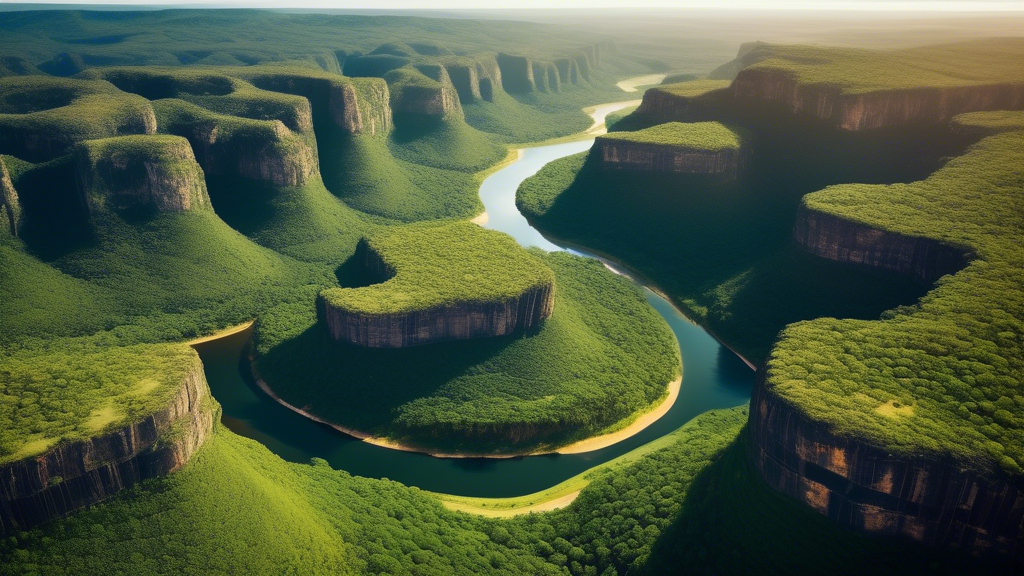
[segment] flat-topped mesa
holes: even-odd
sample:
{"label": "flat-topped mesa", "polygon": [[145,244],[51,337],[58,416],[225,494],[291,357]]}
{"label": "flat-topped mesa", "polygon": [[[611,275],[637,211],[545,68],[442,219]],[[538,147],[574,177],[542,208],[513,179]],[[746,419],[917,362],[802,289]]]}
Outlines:
{"label": "flat-topped mesa", "polygon": [[382,232],[362,241],[356,256],[381,283],[362,288],[335,288],[320,293],[318,307],[330,334],[336,340],[367,347],[398,348],[448,340],[501,336],[537,327],[553,312],[555,287],[554,274],[544,263],[518,245],[511,237],[465,222],[416,224]]}
{"label": "flat-topped mesa", "polygon": [[281,70],[263,66],[254,70],[246,69],[238,73],[260,89],[298,95],[307,98],[318,114],[325,109],[335,126],[350,134],[367,134],[373,136],[388,133],[392,126],[392,114],[390,106],[390,95],[386,82],[380,78],[348,78],[314,70]]}
{"label": "flat-topped mesa", "polygon": [[84,142],[76,149],[76,172],[82,201],[88,210],[147,208],[163,211],[181,211],[211,209],[203,172],[196,160],[188,141],[178,136],[154,135],[150,136],[125,136]]}
{"label": "flat-topped mesa", "polygon": [[21,209],[19,199],[6,166],[2,157],[0,157],[0,231],[7,232],[12,236],[17,237],[20,226],[21,218]]}
{"label": "flat-topped mesa", "polygon": [[300,186],[316,174],[318,165],[316,155],[307,141],[310,136],[303,137],[292,132],[279,120],[255,120],[218,114],[181,100],[160,100],[154,104],[160,118],[161,130],[187,139],[204,171],[210,175],[232,175],[267,182],[277,186]]}
{"label": "flat-topped mesa", "polygon": [[387,82],[391,100],[391,108],[395,114],[412,115],[421,117],[442,118],[452,113],[462,113],[458,95],[444,66],[437,64],[422,64],[415,67],[403,68],[388,72],[384,77]]}
{"label": "flat-topped mesa", "polygon": [[757,52],[768,57],[740,71],[732,84],[731,92],[736,101],[760,103],[781,107],[791,113],[811,118],[842,130],[853,131],[945,121],[960,113],[975,111],[1024,108],[1024,75],[1020,62],[1024,55],[1024,43],[1017,39],[1002,39],[883,52],[867,50],[789,46],[760,47]]}
{"label": "flat-topped mesa", "polygon": [[582,80],[589,80],[592,70],[598,67],[602,56],[613,50],[611,43],[600,43],[586,47],[573,55],[556,57],[552,60],[545,60],[533,58],[527,56],[499,53],[495,59],[500,72],[504,90],[510,93],[526,93],[538,91],[547,92],[559,92],[564,85],[578,83]]}
{"label": "flat-topped mesa", "polygon": [[930,283],[945,275],[954,273],[965,267],[973,256],[965,249],[944,243],[932,238],[910,236],[874,228],[815,209],[802,202],[793,228],[792,237],[797,244],[814,255],[832,260],[899,272]]}
{"label": "flat-topped mesa", "polygon": [[95,436],[80,440],[58,442],[46,451],[0,465],[0,534],[8,534],[33,527],[103,500],[144,480],[172,473],[183,467],[212,433],[219,418],[219,407],[211,396],[198,355],[191,351],[192,357],[169,401],[160,409],[122,426],[107,427]]}
{"label": "flat-topped mesa", "polygon": [[77,143],[86,140],[130,134],[154,134],[157,126],[153,108],[147,100],[139,96],[122,92],[106,81],[88,80],[32,75],[24,76],[0,77],[0,154],[10,154],[29,162],[42,162],[64,155]]}
{"label": "flat-topped mesa", "polygon": [[696,174],[722,175],[734,179],[744,165],[747,152],[740,134],[716,122],[688,123],[672,122],[633,132],[613,132],[597,138],[591,154],[596,155],[601,167],[607,169]]}
{"label": "flat-topped mesa", "polygon": [[635,113],[653,121],[668,122],[696,122],[714,118],[718,99],[726,93],[731,83],[727,80],[711,80],[699,79],[654,87],[645,91],[641,104]]}

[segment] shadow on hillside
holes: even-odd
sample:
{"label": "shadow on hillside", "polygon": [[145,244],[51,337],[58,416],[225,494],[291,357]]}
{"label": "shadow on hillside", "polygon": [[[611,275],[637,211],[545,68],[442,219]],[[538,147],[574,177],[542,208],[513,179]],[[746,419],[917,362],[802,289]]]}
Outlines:
{"label": "shadow on hillside", "polygon": [[[820,317],[875,319],[886,309],[917,301],[930,287],[901,276],[810,257],[792,243],[791,232],[801,197],[828,185],[845,182],[901,182],[924,178],[967,144],[935,127],[910,130],[906,133],[838,134],[791,126],[761,126],[752,138],[752,158],[745,173],[734,183],[704,176],[607,170],[590,158],[536,224],[557,236],[608,253],[638,269],[676,299],[694,304],[696,316],[755,363],[765,358],[778,332],[789,323]],[[920,142],[934,143],[921,149]]]}

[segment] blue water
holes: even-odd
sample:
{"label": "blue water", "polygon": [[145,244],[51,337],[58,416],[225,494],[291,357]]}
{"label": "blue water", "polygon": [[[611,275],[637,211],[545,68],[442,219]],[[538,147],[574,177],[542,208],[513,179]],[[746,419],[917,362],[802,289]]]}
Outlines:
{"label": "blue water", "polygon": [[[675,307],[652,291],[645,288],[647,300],[667,322],[677,337],[684,365],[682,386],[677,400],[666,415],[636,435],[610,447],[585,454],[536,456],[507,459],[444,459],[383,448],[359,441],[298,415],[262,393],[250,380],[241,352],[250,335],[248,331],[227,338],[195,346],[201,355],[212,393],[224,408],[223,422],[234,432],[259,441],[287,461],[306,462],[315,457],[326,459],[333,467],[361,476],[390,479],[428,490],[468,496],[505,497],[524,495],[542,490],[664,435],[707,410],[730,407],[748,403],[754,377],[753,371],[739,358],[703,330],[686,319]],[[525,246],[536,246],[548,251],[564,250],[531,227],[515,207],[515,193],[520,183],[552,160],[587,150],[593,139],[525,149],[520,160],[489,176],[481,185],[480,196],[490,217],[485,227],[508,233]]]}

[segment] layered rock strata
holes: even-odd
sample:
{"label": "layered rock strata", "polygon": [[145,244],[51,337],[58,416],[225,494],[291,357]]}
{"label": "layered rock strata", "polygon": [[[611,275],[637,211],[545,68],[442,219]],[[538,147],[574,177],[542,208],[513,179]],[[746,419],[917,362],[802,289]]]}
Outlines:
{"label": "layered rock strata", "polygon": [[[451,340],[502,336],[539,326],[553,312],[555,287],[553,281],[528,289],[515,297],[492,301],[458,301],[432,308],[394,313],[366,313],[334,307],[322,295],[318,302],[318,311],[326,323],[329,333],[334,339],[362,346],[377,348],[398,348]],[[398,272],[388,265],[380,254],[364,242],[360,246],[366,268],[377,281],[385,282],[394,277]]]}
{"label": "layered rock strata", "polygon": [[743,154],[740,149],[706,150],[684,148],[672,145],[650,144],[598,138],[594,147],[603,168],[608,169],[697,174],[717,174],[735,177],[743,164]]}
{"label": "layered rock strata", "polygon": [[995,84],[953,87],[926,87],[910,89],[881,90],[863,93],[844,94],[839,87],[802,84],[794,75],[786,71],[768,68],[753,68],[740,71],[733,82],[731,91],[736,100],[769,103],[783,107],[791,113],[812,117],[843,130],[853,131],[920,123],[945,121],[960,113],[989,110],[1024,108],[1024,84]]}
{"label": "layered rock strata", "polygon": [[765,386],[767,371],[762,369],[751,400],[748,447],[752,461],[762,477],[771,487],[802,502],[846,527],[880,535],[901,536],[933,546],[955,546],[977,554],[991,551],[1024,558],[1024,489],[1000,472],[964,468],[955,462],[932,458],[898,456],[857,440],[836,436],[824,425],[812,421]]}
{"label": "layered rock strata", "polygon": [[636,113],[650,119],[661,122],[675,121],[680,122],[695,122],[713,119],[721,115],[718,111],[721,107],[723,101],[729,98],[727,81],[705,81],[697,80],[686,83],[708,88],[704,90],[695,90],[682,94],[672,86],[657,87],[646,90]]}
{"label": "layered rock strata", "polygon": [[376,78],[345,79],[314,75],[306,76],[290,73],[259,73],[248,77],[249,81],[261,89],[303,96],[309,100],[313,108],[325,109],[337,127],[350,134],[364,134],[375,135],[387,133],[392,125],[389,90],[384,80]]}
{"label": "layered rock strata", "polygon": [[0,535],[27,529],[98,502],[143,480],[169,474],[181,468],[211,434],[218,419],[219,407],[210,395],[201,364],[197,356],[170,402],[161,410],[126,426],[89,439],[58,444],[43,454],[0,465]]}
{"label": "layered rock strata", "polygon": [[21,215],[21,209],[19,199],[17,193],[11,180],[10,175],[2,158],[0,158],[0,229],[4,230],[12,236],[17,237],[20,225]]}
{"label": "layered rock strata", "polygon": [[131,136],[86,142],[78,148],[76,170],[82,202],[90,211],[104,208],[125,209],[144,207],[164,211],[185,211],[211,208],[211,204],[206,188],[203,172],[196,160],[187,139],[171,136]]}
{"label": "layered rock strata", "polygon": [[907,236],[877,229],[809,208],[802,203],[792,233],[795,242],[809,252],[827,259],[889,270],[912,276],[925,282],[933,282],[944,275],[954,273],[966,266],[971,257],[966,250],[928,238]]}

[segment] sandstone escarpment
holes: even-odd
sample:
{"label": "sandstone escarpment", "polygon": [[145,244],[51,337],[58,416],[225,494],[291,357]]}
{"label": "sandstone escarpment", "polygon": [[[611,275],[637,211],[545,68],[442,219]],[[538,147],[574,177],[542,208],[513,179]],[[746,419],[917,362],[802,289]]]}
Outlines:
{"label": "sandstone escarpment", "polygon": [[390,72],[385,76],[391,96],[391,108],[395,114],[413,115],[421,117],[442,118],[447,115],[461,110],[458,95],[444,67],[439,65],[423,65],[412,69],[403,69]]}
{"label": "sandstone escarpment", "polygon": [[628,142],[598,137],[595,143],[594,151],[605,169],[676,173],[725,175],[734,178],[744,163],[742,149],[702,150],[669,145]]}
{"label": "sandstone escarpment", "polygon": [[298,95],[308,99],[315,114],[328,114],[334,125],[350,134],[366,134],[375,135],[385,133],[391,128],[390,96],[385,82],[378,78],[360,78],[356,79],[331,77],[314,73],[308,76],[294,73],[266,73],[260,72],[246,77],[250,82],[261,89]]}
{"label": "sandstone escarpment", "polygon": [[793,239],[806,250],[820,257],[894,271],[913,276],[925,282],[933,282],[944,275],[954,273],[966,266],[971,257],[965,250],[929,238],[908,236],[873,228],[810,208],[804,204],[799,208],[796,222],[793,229]]}
{"label": "sandstone escarpment", "polygon": [[716,81],[696,80],[679,84],[652,88],[645,91],[641,104],[636,113],[657,122],[694,122],[712,119],[720,115],[715,111],[721,107],[722,100],[728,97],[727,91],[728,81]]}
{"label": "sandstone escarpment", "polygon": [[499,53],[496,58],[502,78],[504,90],[510,93],[528,93],[536,90],[536,85],[534,77],[534,69],[531,60],[525,57]]}
{"label": "sandstone escarpment", "polygon": [[748,447],[752,461],[762,477],[771,487],[802,502],[846,527],[882,535],[902,536],[930,545],[959,547],[974,553],[992,551],[1024,557],[1024,493],[1019,482],[999,472],[965,468],[952,460],[896,455],[855,439],[838,436],[825,426],[812,421],[765,386],[766,371],[762,370],[751,400]]}
{"label": "sandstone escarpment", "polygon": [[[548,283],[528,289],[513,297],[490,301],[456,301],[430,308],[392,313],[369,313],[332,306],[329,299],[321,297],[318,303],[319,312],[325,321],[329,332],[334,339],[362,346],[378,348],[399,348],[449,340],[502,336],[536,327],[552,313],[554,304],[554,280]],[[364,241],[359,248],[366,268],[374,279],[385,283],[399,272],[388,265],[382,256]]]}
{"label": "sandstone escarpment", "polygon": [[26,529],[98,502],[143,480],[168,474],[182,468],[211,433],[218,418],[219,407],[210,395],[201,364],[197,357],[170,402],[161,410],[123,427],[89,439],[58,444],[43,454],[0,465],[0,534]]}
{"label": "sandstone escarpment", "polygon": [[85,142],[76,152],[76,171],[82,202],[91,211],[106,208],[118,209],[151,208],[160,211],[184,211],[210,208],[211,204],[206,188],[203,172],[196,160],[187,140],[173,136],[129,136]]}
{"label": "sandstone escarpment", "polygon": [[843,130],[853,131],[918,123],[932,123],[945,121],[960,113],[989,110],[1024,108],[1024,84],[989,84],[985,85],[881,90],[859,93],[845,93],[837,86],[801,84],[795,75],[784,70],[754,68],[740,71],[732,85],[732,94],[739,101],[766,103],[782,107],[791,113],[812,117]]}
{"label": "sandstone escarpment", "polygon": [[19,199],[10,177],[10,176],[2,157],[0,160],[0,230],[7,232],[11,235],[17,237],[21,218],[21,211]]}

